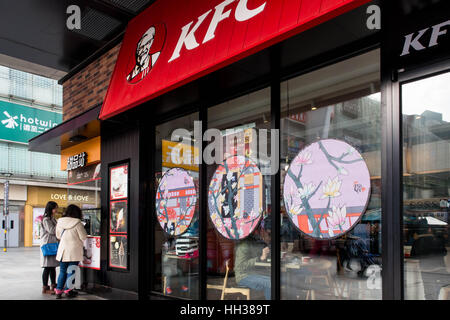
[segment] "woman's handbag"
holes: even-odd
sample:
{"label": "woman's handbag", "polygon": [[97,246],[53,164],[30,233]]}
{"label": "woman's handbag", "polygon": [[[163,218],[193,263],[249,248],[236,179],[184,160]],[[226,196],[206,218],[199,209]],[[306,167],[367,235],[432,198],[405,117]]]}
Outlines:
{"label": "woman's handbag", "polygon": [[42,245],[41,248],[44,257],[45,256],[55,256],[57,255],[58,247],[58,243],[47,243],[49,244]]}
{"label": "woman's handbag", "polygon": [[[57,243],[49,243],[41,246],[41,250],[43,254],[43,256],[55,256],[57,255],[58,247],[59,244]],[[61,239],[63,235],[65,231],[65,230],[62,231],[61,237]]]}

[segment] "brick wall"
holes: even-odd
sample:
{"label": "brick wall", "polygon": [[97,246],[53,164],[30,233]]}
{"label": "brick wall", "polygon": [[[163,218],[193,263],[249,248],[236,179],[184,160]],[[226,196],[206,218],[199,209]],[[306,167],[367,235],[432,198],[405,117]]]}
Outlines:
{"label": "brick wall", "polygon": [[120,48],[120,44],[118,44],[100,57],[63,83],[63,121],[70,119],[95,106],[102,103],[105,96]]}

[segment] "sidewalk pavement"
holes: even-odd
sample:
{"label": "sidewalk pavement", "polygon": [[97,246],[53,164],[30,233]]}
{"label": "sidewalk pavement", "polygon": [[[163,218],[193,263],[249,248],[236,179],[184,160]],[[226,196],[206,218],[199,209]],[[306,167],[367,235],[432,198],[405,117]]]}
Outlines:
{"label": "sidewalk pavement", "polygon": [[[21,248],[8,248],[7,252],[0,251],[0,300],[55,300],[55,296],[48,294],[42,294],[42,269],[40,266],[40,247],[23,247]],[[80,291],[78,296],[71,300],[104,300],[103,298]],[[57,277],[59,273],[59,268],[57,268]],[[63,294],[63,300],[67,299]]]}

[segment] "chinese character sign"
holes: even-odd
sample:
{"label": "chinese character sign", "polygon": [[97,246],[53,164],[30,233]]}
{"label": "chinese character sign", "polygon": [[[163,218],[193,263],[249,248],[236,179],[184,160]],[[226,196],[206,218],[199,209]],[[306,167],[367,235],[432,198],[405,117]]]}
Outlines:
{"label": "chinese character sign", "polygon": [[261,172],[255,163],[247,157],[241,156],[233,156],[226,159],[224,163],[218,166],[210,182],[208,193],[208,202],[210,218],[219,233],[226,238],[231,239],[242,239],[247,237],[255,229],[259,222],[263,211],[263,180]]}
{"label": "chinese character sign", "polygon": [[286,175],[284,182],[284,203],[287,214],[295,226],[303,233],[314,238],[321,239],[335,238],[343,235],[358,223],[366,209],[370,194],[370,175],[366,164],[360,153],[350,145],[343,141],[332,139],[324,139],[313,143],[304,148],[292,161]]}
{"label": "chinese character sign", "polygon": [[197,198],[196,188],[193,179],[186,170],[179,168],[173,168],[166,172],[163,176],[158,186],[156,198],[156,212],[158,220],[161,226],[166,233],[172,236],[177,236],[186,232],[192,221],[195,213]]}
{"label": "chinese character sign", "polygon": [[72,170],[83,167],[86,165],[87,161],[87,154],[86,152],[82,152],[82,153],[68,157],[67,162],[67,170]]}

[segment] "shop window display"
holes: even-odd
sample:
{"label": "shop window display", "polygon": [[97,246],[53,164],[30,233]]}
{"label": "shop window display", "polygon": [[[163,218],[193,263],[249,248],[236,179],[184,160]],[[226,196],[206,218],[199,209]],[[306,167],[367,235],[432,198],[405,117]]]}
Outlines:
{"label": "shop window display", "polygon": [[[155,207],[154,224],[155,248],[153,281],[154,285],[152,290],[168,296],[193,299],[198,299],[199,242],[198,199],[199,187],[198,183],[199,175],[198,155],[200,151],[195,147],[193,138],[194,121],[198,121],[198,113],[194,113],[156,126],[155,177]],[[185,134],[178,134],[178,129],[184,129]]]}
{"label": "shop window display", "polygon": [[450,88],[450,72],[403,84],[402,89],[403,151],[403,227],[405,299],[420,300],[450,300],[450,261],[449,256],[450,246],[448,222],[450,195],[450,117],[448,92]]}
{"label": "shop window display", "polygon": [[381,180],[381,108],[379,88],[379,50],[353,58],[286,81],[281,83],[281,157],[280,161],[281,187],[281,299],[313,299],[381,299]]}
{"label": "shop window display", "polygon": [[261,135],[262,131],[271,129],[270,105],[270,90],[267,88],[212,107],[208,109],[208,129],[220,130],[223,149],[222,159],[217,163],[207,165],[207,178],[209,183],[208,196],[207,269],[207,298],[231,300],[242,299],[270,299],[272,281],[270,276],[271,206],[270,194],[271,186],[271,176],[266,169],[270,166],[270,159],[261,151],[265,148],[270,153],[270,136]]}

